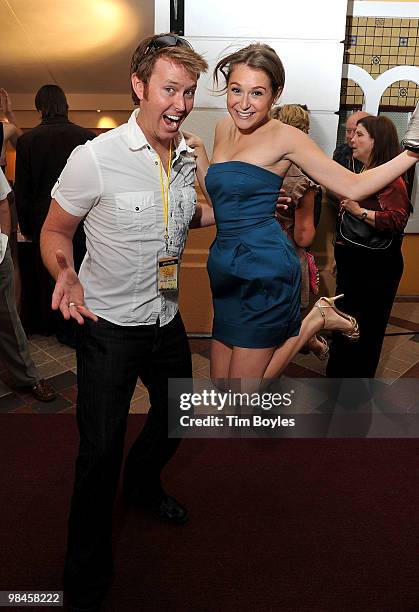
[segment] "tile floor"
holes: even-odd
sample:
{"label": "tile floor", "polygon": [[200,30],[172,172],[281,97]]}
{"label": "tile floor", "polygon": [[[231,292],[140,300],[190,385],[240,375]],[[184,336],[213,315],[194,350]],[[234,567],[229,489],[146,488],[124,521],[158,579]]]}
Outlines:
{"label": "tile floor", "polygon": [[[34,361],[42,376],[48,379],[58,392],[57,399],[49,403],[43,403],[36,400],[29,394],[13,388],[12,380],[0,361],[0,413],[74,413],[77,392],[76,379],[76,359],[74,350],[57,342],[55,337],[30,336],[30,348]],[[385,340],[377,377],[384,379],[389,385],[400,378],[419,378],[419,302],[399,302],[394,305]],[[312,356],[297,355],[287,369],[286,374],[292,377],[310,378],[324,375],[326,362],[321,362]],[[194,377],[209,378],[209,339],[200,339],[190,338]],[[131,403],[131,413],[146,413],[149,406],[146,388],[138,381]]]}

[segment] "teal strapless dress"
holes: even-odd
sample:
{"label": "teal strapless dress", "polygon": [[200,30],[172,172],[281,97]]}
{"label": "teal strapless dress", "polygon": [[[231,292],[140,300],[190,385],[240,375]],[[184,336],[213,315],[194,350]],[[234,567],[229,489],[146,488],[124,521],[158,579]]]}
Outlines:
{"label": "teal strapless dress", "polygon": [[211,165],[206,176],[206,186],[212,200],[217,228],[217,235],[210,249],[208,267],[214,307],[213,338],[229,345],[251,348],[266,348],[280,345],[289,337],[298,335],[301,321],[300,312],[300,296],[301,274],[299,260],[290,241],[275,218],[275,207],[282,181],[282,177],[255,165],[239,161],[231,161]]}

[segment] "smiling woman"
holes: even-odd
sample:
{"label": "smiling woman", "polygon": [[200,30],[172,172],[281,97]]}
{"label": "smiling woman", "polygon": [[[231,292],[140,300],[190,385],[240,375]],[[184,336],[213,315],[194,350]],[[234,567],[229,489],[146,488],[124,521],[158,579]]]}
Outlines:
{"label": "smiling woman", "polygon": [[284,71],[282,63],[274,49],[265,44],[255,43],[222,58],[215,67],[214,78],[217,88],[220,75],[225,81],[228,116],[217,124],[211,165],[202,153],[202,144],[198,145],[198,179],[207,168],[206,187],[212,200],[217,226],[217,236],[211,247],[208,265],[214,308],[213,338],[211,353],[211,376],[220,387],[229,386],[232,379],[247,379],[242,385],[258,386],[263,379],[277,378],[295,354],[322,328],[338,332],[353,341],[359,338],[359,329],[355,318],[340,311],[334,305],[336,298],[321,297],[301,323],[300,316],[300,264],[291,243],[275,218],[275,207],[284,175],[292,161],[319,184],[349,197],[362,199],[396,178],[416,162],[417,158],[405,152],[384,166],[375,168],[367,173],[355,175],[328,158],[305,133],[270,116],[270,109],[281,93],[284,85]]}

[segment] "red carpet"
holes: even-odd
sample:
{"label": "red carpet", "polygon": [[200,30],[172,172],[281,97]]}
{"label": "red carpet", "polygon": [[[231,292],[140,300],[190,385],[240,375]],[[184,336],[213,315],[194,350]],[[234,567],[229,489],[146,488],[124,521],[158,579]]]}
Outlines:
{"label": "red carpet", "polygon": [[[167,489],[188,506],[192,520],[183,528],[159,524],[135,511],[125,512],[118,497],[115,514],[115,582],[105,604],[105,611],[182,612],[407,611],[419,611],[418,553],[419,549],[418,440],[186,440],[165,473]],[[0,510],[1,544],[0,548],[1,590],[59,590],[65,538],[65,525],[73,474],[73,463],[77,447],[75,420],[71,415],[2,415],[0,448],[2,505]],[[128,438],[132,440],[141,423],[141,417],[130,416]]]}

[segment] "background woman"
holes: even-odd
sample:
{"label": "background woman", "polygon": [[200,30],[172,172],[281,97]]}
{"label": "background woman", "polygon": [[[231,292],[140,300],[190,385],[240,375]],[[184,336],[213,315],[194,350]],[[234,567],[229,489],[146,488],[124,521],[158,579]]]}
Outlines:
{"label": "background woman", "polygon": [[[292,245],[274,218],[275,204],[283,177],[292,161],[317,182],[354,200],[363,199],[403,173],[417,161],[417,155],[407,151],[384,166],[371,169],[368,173],[355,175],[329,159],[306,134],[270,117],[271,107],[282,91],[284,84],[284,68],[273,48],[263,44],[252,44],[221,59],[215,67],[215,81],[224,76],[229,116],[217,123],[212,162],[206,175],[206,186],[212,201],[217,225],[217,236],[211,248],[208,264],[214,307],[213,338],[211,356],[211,375],[213,380],[274,378],[280,374],[292,358],[311,337],[322,328],[341,331],[354,339],[358,335],[356,322],[336,309],[332,301],[322,297],[300,324],[300,266]],[[204,174],[208,161],[201,147],[197,147],[196,155],[200,175]]]}
{"label": "background woman", "polygon": [[[386,328],[403,270],[403,260],[401,248],[402,236],[411,208],[404,179],[399,177],[374,195],[359,202],[344,198],[341,203],[341,212],[346,211],[376,230],[377,235],[388,237],[391,244],[386,248],[375,249],[359,246],[346,240],[340,232],[340,221],[338,225],[335,249],[337,272],[337,291],[344,294],[342,304],[345,311],[357,317],[360,326],[361,338],[357,346],[352,346],[334,334],[327,370],[328,377],[357,377],[374,378],[378,365]],[[394,125],[389,118],[368,116],[359,120],[351,143],[354,157],[362,162],[367,175],[374,168],[397,156],[400,151],[398,136]]]}

